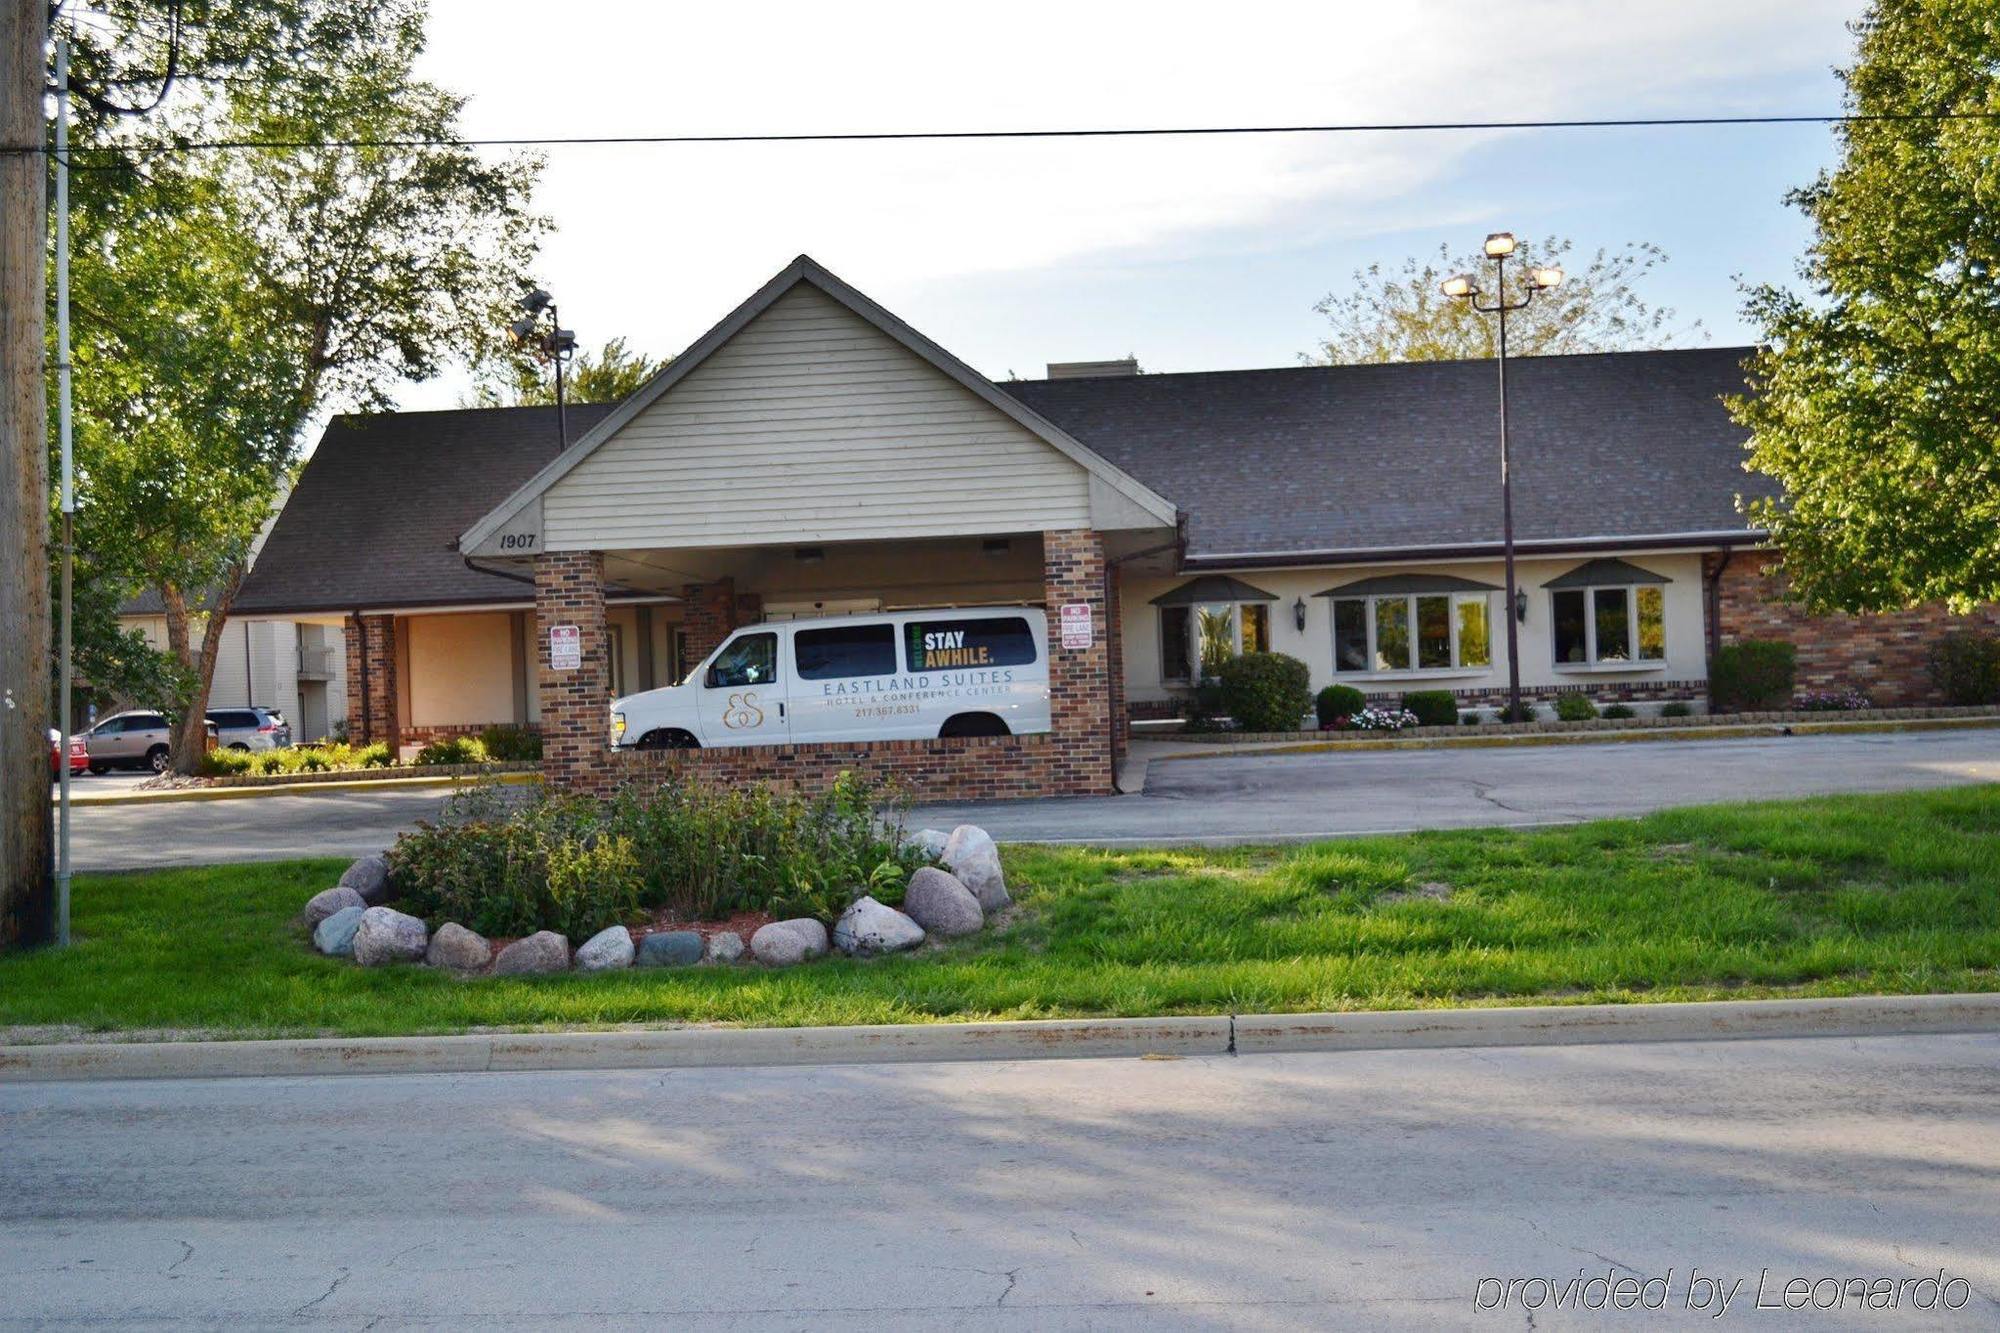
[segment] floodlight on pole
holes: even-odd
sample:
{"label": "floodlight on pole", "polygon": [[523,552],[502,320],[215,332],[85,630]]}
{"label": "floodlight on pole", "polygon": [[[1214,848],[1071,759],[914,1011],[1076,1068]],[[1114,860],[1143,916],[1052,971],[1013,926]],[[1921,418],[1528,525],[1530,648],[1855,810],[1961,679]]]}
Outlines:
{"label": "floodlight on pole", "polygon": [[532,349],[541,360],[554,363],[559,451],[567,449],[565,364],[576,352],[576,333],[562,327],[554,297],[546,289],[535,287],[525,293],[518,305],[527,315],[508,324],[509,331],[518,344]]}
{"label": "floodlight on pole", "polygon": [[1510,232],[1498,232],[1489,234],[1484,243],[1484,252],[1488,258],[1501,259],[1510,256],[1515,252],[1516,244],[1514,235]]}

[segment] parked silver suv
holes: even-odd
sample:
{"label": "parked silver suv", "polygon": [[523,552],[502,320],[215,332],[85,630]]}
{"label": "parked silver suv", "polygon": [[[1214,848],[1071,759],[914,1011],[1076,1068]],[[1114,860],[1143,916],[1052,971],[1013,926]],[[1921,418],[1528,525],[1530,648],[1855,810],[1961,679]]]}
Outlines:
{"label": "parked silver suv", "polygon": [[289,723],[279,711],[258,706],[239,708],[211,708],[206,717],[217,728],[219,746],[232,749],[257,751],[288,747],[292,739]]}
{"label": "parked silver suv", "polygon": [[162,773],[169,767],[170,730],[166,719],[159,712],[133,710],[114,715],[101,721],[84,734],[91,772],[100,775],[112,768],[148,767]]}

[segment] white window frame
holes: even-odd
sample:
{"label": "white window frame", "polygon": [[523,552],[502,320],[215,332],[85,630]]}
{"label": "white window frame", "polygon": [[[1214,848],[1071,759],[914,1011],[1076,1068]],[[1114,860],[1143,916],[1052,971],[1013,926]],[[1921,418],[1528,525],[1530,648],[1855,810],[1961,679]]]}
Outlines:
{"label": "white window frame", "polygon": [[[1200,613],[1203,608],[1228,606],[1230,615],[1233,654],[1240,656],[1243,652],[1243,607],[1252,605],[1266,607],[1266,635],[1272,637],[1276,600],[1246,599],[1242,600],[1214,600],[1171,607],[1156,607],[1156,637],[1161,649],[1159,668],[1160,684],[1172,688],[1194,688],[1204,681],[1199,647],[1200,633]],[[1167,674],[1167,647],[1164,625],[1168,611],[1181,611],[1187,614],[1186,675],[1176,678]]]}
{"label": "white window frame", "polygon": [[[1667,660],[1667,611],[1665,585],[1651,583],[1637,584],[1609,583],[1547,590],[1550,596],[1550,647],[1554,669],[1575,671],[1595,669],[1650,670],[1663,668]],[[1626,594],[1626,611],[1633,656],[1623,658],[1601,658],[1597,651],[1596,594],[1600,591],[1622,591]],[[1582,593],[1584,600],[1586,659],[1580,662],[1564,660],[1557,656],[1557,619],[1554,607],[1555,597],[1567,593]],[[1641,650],[1637,597],[1641,588],[1657,588],[1661,597],[1661,657],[1645,658],[1638,655]]]}
{"label": "white window frame", "polygon": [[[1332,597],[1329,612],[1329,636],[1334,676],[1354,678],[1375,677],[1416,678],[1438,674],[1476,674],[1492,670],[1494,657],[1492,596],[1491,592],[1443,592],[1383,593]],[[1442,596],[1450,600],[1451,665],[1444,667],[1418,667],[1417,602],[1420,598]],[[1405,600],[1409,640],[1408,665],[1400,667],[1378,667],[1376,602],[1400,596]],[[1338,639],[1338,602],[1361,602],[1364,608],[1367,666],[1359,668],[1341,666]],[[1488,662],[1466,665],[1462,660],[1458,606],[1461,601],[1480,601],[1485,603],[1488,629]]]}

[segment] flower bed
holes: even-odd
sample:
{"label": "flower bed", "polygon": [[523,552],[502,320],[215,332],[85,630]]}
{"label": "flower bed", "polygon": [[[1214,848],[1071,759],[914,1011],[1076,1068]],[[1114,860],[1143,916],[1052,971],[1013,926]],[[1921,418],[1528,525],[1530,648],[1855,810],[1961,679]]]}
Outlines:
{"label": "flower bed", "polygon": [[992,839],[973,826],[903,835],[900,804],[892,794],[842,776],[826,791],[809,797],[756,786],[719,787],[684,778],[603,798],[551,793],[511,808],[486,789],[455,797],[442,821],[420,825],[385,853],[356,861],[337,884],[308,901],[303,917],[320,952],[366,965],[421,961],[462,974],[520,974],[739,961],[789,966],[829,951],[866,955],[910,949],[931,937],[970,934],[1011,903]]}
{"label": "flower bed", "polygon": [[[1499,737],[1600,731],[1663,730],[1698,730],[1756,725],[1827,722],[1826,710],[1792,709],[1722,714],[1664,715],[1619,718],[1606,715],[1585,721],[1567,722],[1538,717],[1538,721],[1482,723],[1476,726],[1407,726],[1399,729],[1401,738],[1424,740],[1455,736]],[[1217,745],[1365,741],[1378,737],[1332,726],[1319,729],[1261,733],[1235,732],[1156,732],[1157,738],[1182,743]],[[1842,710],[1840,722],[1889,722],[2000,718],[2000,708],[1989,706],[1930,706]]]}

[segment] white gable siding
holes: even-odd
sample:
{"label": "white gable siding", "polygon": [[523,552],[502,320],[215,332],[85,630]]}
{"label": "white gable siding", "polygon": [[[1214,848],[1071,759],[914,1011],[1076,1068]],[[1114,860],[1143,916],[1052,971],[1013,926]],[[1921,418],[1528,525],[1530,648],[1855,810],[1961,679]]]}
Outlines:
{"label": "white gable siding", "polygon": [[1090,526],[1090,495],[1086,470],[814,287],[800,283],[549,489],[542,500],[545,550],[731,546],[1048,530]]}

